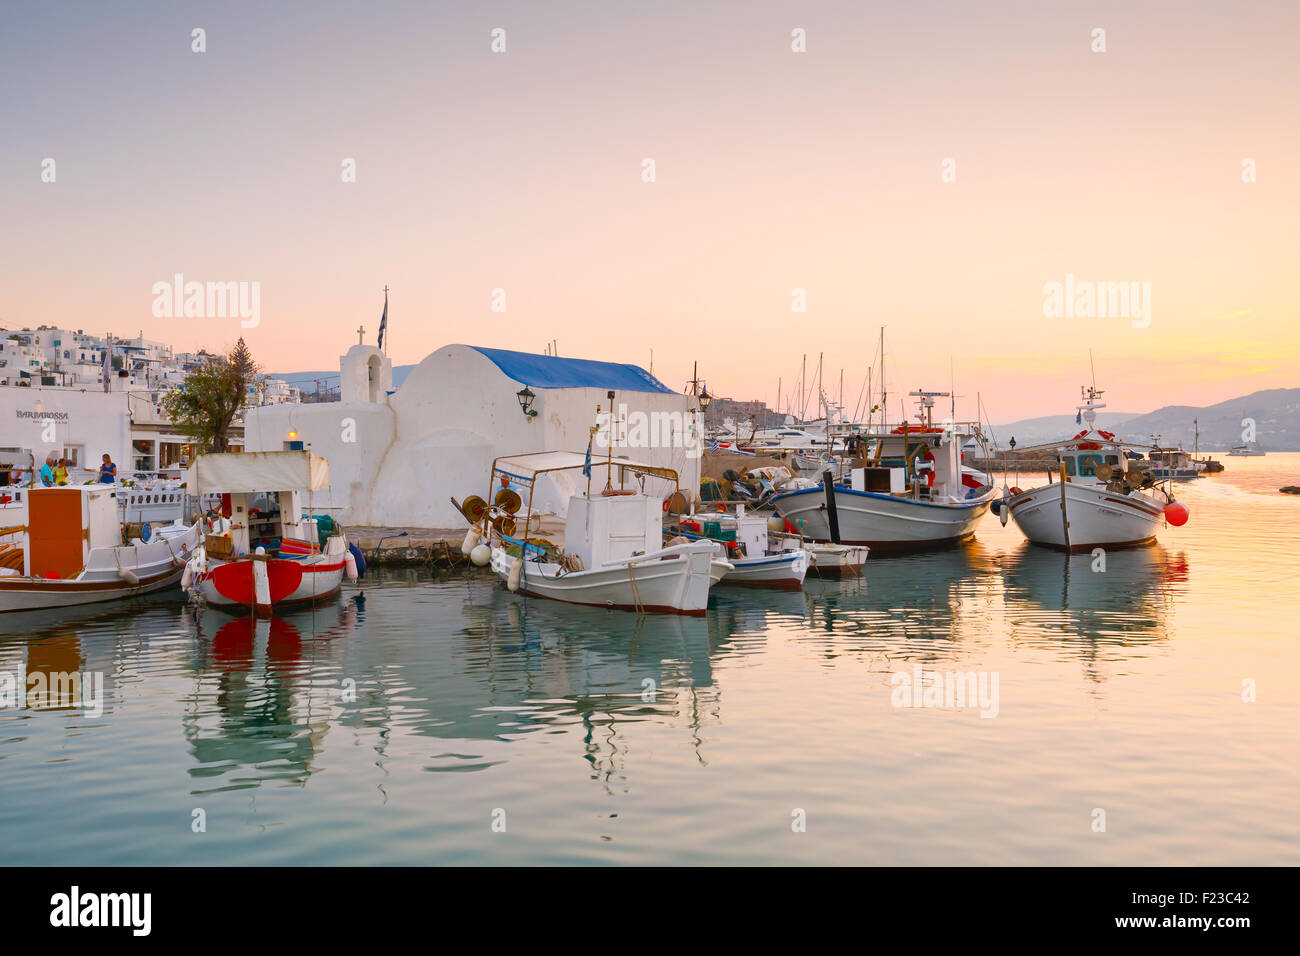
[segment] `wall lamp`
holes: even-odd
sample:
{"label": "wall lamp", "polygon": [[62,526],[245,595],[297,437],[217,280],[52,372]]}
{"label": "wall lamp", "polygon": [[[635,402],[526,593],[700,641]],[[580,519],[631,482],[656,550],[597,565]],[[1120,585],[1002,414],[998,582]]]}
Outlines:
{"label": "wall lamp", "polygon": [[538,412],[531,407],[536,397],[535,393],[526,386],[516,393],[522,410],[525,415],[531,418],[537,416]]}

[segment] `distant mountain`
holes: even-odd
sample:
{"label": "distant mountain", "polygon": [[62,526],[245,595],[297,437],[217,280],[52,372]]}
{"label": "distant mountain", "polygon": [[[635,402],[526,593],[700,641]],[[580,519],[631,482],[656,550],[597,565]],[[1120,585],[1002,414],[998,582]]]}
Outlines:
{"label": "distant mountain", "polygon": [[[1098,425],[1132,441],[1146,443],[1156,434],[1163,445],[1181,444],[1189,450],[1193,447],[1195,427],[1199,426],[1199,446],[1202,451],[1221,452],[1242,441],[1243,419],[1251,419],[1255,422],[1256,439],[1265,451],[1300,451],[1300,388],[1264,390],[1206,407],[1166,406],[1146,414],[1098,413]],[[1023,420],[994,427],[999,443],[1004,446],[1013,434],[1020,446],[1072,436],[1080,428],[1070,414]]]}
{"label": "distant mountain", "polygon": [[[320,380],[322,389],[327,386],[336,389],[339,385],[339,371],[313,371],[286,373],[271,373],[271,377],[283,380],[298,387],[303,391],[310,392],[316,388],[316,381]],[[401,387],[408,374],[417,366],[411,365],[393,366],[393,381],[394,387]]]}
{"label": "distant mountain", "polygon": [[[994,434],[1000,447],[1006,448],[1010,438],[1014,437],[1018,446],[1034,445],[1072,436],[1082,428],[1073,415],[1054,415],[1023,420],[993,427]],[[1097,416],[1097,426],[1115,432],[1126,419],[1136,417],[1135,414],[1099,412]]]}

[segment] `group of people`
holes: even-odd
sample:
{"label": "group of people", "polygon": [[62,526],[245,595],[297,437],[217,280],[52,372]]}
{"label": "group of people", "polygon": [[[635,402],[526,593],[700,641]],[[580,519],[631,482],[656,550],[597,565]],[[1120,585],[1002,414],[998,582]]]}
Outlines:
{"label": "group of people", "polygon": [[[47,487],[67,485],[69,480],[68,460],[50,452],[42,466],[38,469],[37,476],[42,486]],[[111,484],[116,482],[118,468],[107,453],[102,456],[102,462],[99,467],[97,479],[99,483]],[[7,480],[0,481],[2,485],[15,485],[21,483],[22,469],[8,469],[7,474],[0,476]]]}

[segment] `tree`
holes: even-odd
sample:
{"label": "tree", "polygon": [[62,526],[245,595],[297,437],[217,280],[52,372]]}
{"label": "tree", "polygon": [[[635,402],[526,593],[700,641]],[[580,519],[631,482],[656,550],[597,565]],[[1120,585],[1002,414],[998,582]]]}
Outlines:
{"label": "tree", "polygon": [[250,389],[257,385],[261,377],[261,368],[253,359],[250,351],[242,337],[227,356],[216,356],[189,372],[182,386],[172,391],[163,398],[163,408],[176,426],[195,441],[202,452],[223,452],[228,450],[230,426],[246,404]]}

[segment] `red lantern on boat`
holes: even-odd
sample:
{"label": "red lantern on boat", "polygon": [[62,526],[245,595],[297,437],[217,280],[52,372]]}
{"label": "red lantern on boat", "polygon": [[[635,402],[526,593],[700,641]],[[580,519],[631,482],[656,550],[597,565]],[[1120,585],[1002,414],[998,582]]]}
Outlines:
{"label": "red lantern on boat", "polygon": [[1170,501],[1164,508],[1165,517],[1169,524],[1176,526],[1182,526],[1187,522],[1190,516],[1190,512],[1186,505],[1178,501]]}

